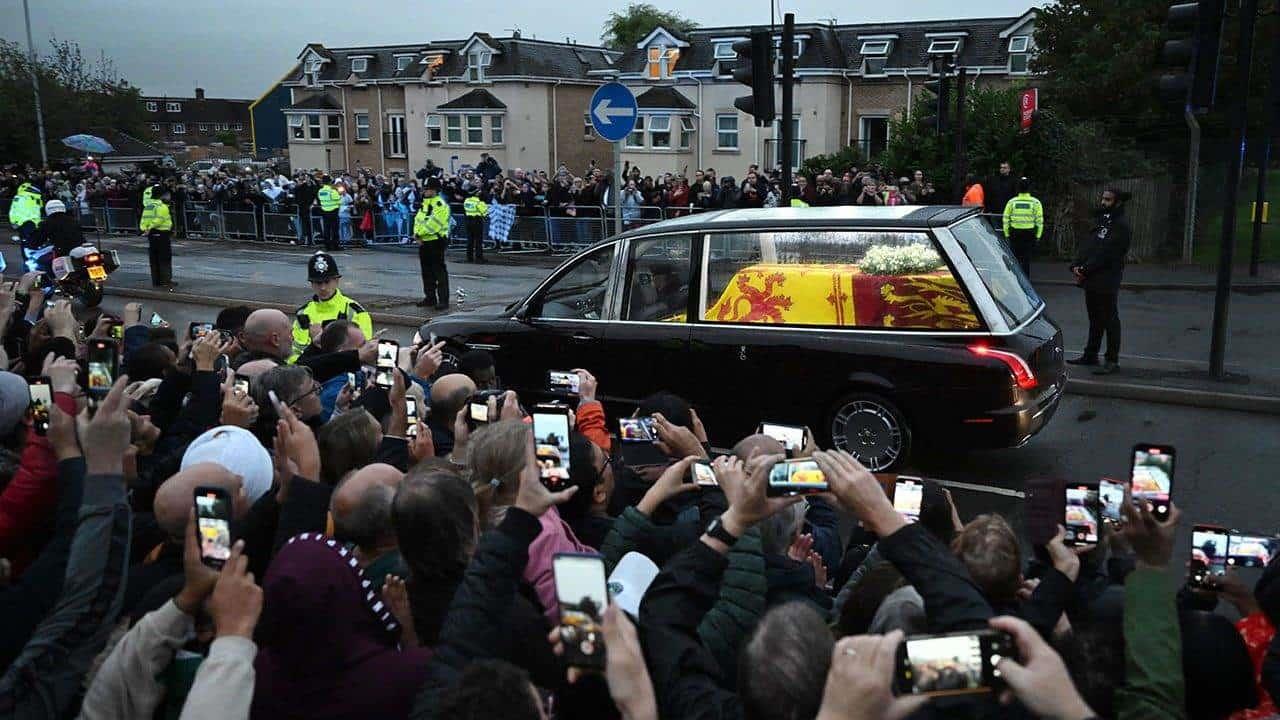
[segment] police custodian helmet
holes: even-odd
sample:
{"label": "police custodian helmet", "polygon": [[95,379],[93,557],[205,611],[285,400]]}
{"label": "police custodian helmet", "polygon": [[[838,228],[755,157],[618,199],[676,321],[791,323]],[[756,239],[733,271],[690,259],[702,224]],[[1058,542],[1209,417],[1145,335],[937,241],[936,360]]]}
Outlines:
{"label": "police custodian helmet", "polygon": [[308,263],[308,280],[311,282],[324,281],[335,278],[341,277],[336,260],[329,254],[325,252],[316,252],[310,259]]}

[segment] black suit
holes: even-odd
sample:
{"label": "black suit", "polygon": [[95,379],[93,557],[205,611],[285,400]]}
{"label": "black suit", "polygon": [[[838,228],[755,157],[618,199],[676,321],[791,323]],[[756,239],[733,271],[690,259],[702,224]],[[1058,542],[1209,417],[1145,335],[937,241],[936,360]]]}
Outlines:
{"label": "black suit", "polygon": [[1095,226],[1088,239],[1081,244],[1073,267],[1078,268],[1082,276],[1081,287],[1085,290],[1086,308],[1089,319],[1089,337],[1083,353],[1086,357],[1097,357],[1104,333],[1107,341],[1105,359],[1109,362],[1118,362],[1120,351],[1121,327],[1118,312],[1118,295],[1122,281],[1125,259],[1131,243],[1131,230],[1121,209],[1117,208],[1107,212],[1099,212]]}

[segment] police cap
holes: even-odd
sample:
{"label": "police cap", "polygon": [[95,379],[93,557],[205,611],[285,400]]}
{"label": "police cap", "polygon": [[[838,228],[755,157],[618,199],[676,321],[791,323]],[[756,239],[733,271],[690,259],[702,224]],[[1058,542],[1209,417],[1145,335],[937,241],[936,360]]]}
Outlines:
{"label": "police cap", "polygon": [[432,177],[427,180],[426,189],[438,191],[442,190],[442,184],[440,180],[436,177]]}
{"label": "police cap", "polygon": [[308,278],[309,282],[323,281],[341,277],[338,266],[335,259],[329,254],[325,252],[317,252],[309,259],[308,266]]}

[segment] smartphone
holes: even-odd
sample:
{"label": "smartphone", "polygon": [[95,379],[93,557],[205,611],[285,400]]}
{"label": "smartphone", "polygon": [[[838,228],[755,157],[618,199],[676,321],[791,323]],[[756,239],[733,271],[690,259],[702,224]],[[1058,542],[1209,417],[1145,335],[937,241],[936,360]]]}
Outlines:
{"label": "smartphone", "polygon": [[690,473],[686,481],[700,487],[718,487],[718,481],[710,463],[705,461],[700,460],[693,463],[690,467]]}
{"label": "smartphone", "polygon": [[1006,633],[994,629],[941,635],[908,637],[899,647],[897,671],[894,684],[896,695],[940,696],[985,693],[1003,686],[998,665],[1006,657],[1017,659],[1017,653],[1013,638]]}
{"label": "smartphone", "polygon": [[393,384],[394,378],[393,374],[395,370],[398,357],[399,346],[397,342],[389,340],[379,340],[377,347],[377,353],[375,367],[375,376],[374,380],[376,385],[385,389],[390,389]]}
{"label": "smartphone", "polygon": [[644,442],[651,443],[655,441],[656,435],[654,428],[654,421],[652,417],[641,417],[639,418],[619,418],[619,437],[624,442]]}
{"label": "smartphone", "polygon": [[899,476],[895,484],[892,498],[895,510],[899,512],[908,522],[915,522],[919,520],[923,491],[923,483],[920,478],[903,476]]}
{"label": "smartphone", "polygon": [[197,487],[194,491],[194,501],[197,520],[197,538],[199,542],[202,563],[219,570],[230,556],[232,543],[231,532],[231,498],[227,491],[218,487]]}
{"label": "smartphone", "polygon": [[578,374],[574,372],[553,370],[548,372],[548,391],[555,393],[571,394],[575,396],[579,394],[580,378]]}
{"label": "smartphone", "polygon": [[150,321],[151,326],[156,327],[162,326],[165,322],[158,312],[153,312]]}
{"label": "smartphone", "polygon": [[418,435],[418,425],[419,419],[417,401],[413,396],[406,396],[405,400],[406,404],[406,437],[413,438]]}
{"label": "smartphone", "polygon": [[1026,532],[1031,545],[1037,547],[1046,545],[1056,534],[1065,512],[1064,503],[1063,482],[1057,479],[1045,478],[1029,478],[1024,485],[1025,491],[1024,507]]}
{"label": "smartphone", "polygon": [[28,379],[30,402],[30,410],[32,421],[32,427],[37,434],[42,436],[48,433],[50,422],[50,409],[53,403],[51,383],[48,377],[41,376]]}
{"label": "smartphone", "polygon": [[1168,518],[1176,455],[1174,446],[1139,443],[1133,447],[1131,469],[1132,496],[1135,503],[1150,503],[1153,515],[1162,522]]}
{"label": "smartphone", "polygon": [[109,392],[116,379],[118,370],[118,349],[116,343],[108,339],[92,338],[87,341],[87,393],[91,407],[95,407]]}
{"label": "smartphone", "polygon": [[1067,547],[1096,544],[1099,539],[1099,485],[1095,483],[1071,483],[1065,487],[1065,510],[1063,516],[1063,525],[1065,529],[1064,543]]}
{"label": "smartphone", "polygon": [[118,318],[113,318],[109,321],[108,328],[108,336],[115,340],[123,340],[124,322]]}
{"label": "smartphone", "polygon": [[1187,584],[1192,587],[1207,589],[1218,589],[1221,585],[1221,577],[1225,574],[1230,548],[1230,536],[1227,529],[1210,525],[1195,524],[1192,531],[1192,544],[1188,566],[1188,577]]}
{"label": "smartphone", "polygon": [[473,399],[469,405],[469,412],[468,419],[472,428],[479,424],[484,424],[490,422],[488,415],[488,406],[486,401]]}
{"label": "smartphone", "polygon": [[238,373],[234,375],[233,386],[234,392],[244,395],[248,395],[250,390],[250,378]]}
{"label": "smartphone", "polygon": [[[196,340],[203,337],[214,330],[214,324],[203,322],[193,322],[189,324],[188,333],[189,340]],[[155,324],[154,319],[153,315],[153,324]]]}
{"label": "smartphone", "polygon": [[770,496],[785,496],[826,492],[829,488],[824,474],[814,460],[787,460],[774,465],[769,475],[766,494]]}
{"label": "smartphone", "polygon": [[533,412],[532,417],[536,457],[543,482],[550,490],[557,491],[565,488],[569,477],[570,452],[569,441],[569,415],[567,409],[538,408]]}
{"label": "smartphone", "polygon": [[225,382],[226,375],[228,371],[230,361],[227,355],[221,354],[215,359],[214,368],[213,367],[214,372],[218,374],[220,382]]}
{"label": "smartphone", "polygon": [[605,649],[603,643],[602,617],[608,602],[608,594],[604,561],[600,555],[561,553],[553,557],[553,573],[560,614],[559,634],[564,647],[564,658],[569,666],[604,669]]}
{"label": "smartphone", "polygon": [[1275,537],[1252,533],[1246,533],[1236,530],[1232,530],[1228,540],[1227,565],[1236,568],[1265,568],[1274,556],[1280,542]]}
{"label": "smartphone", "polygon": [[1103,523],[1113,526],[1123,525],[1123,514],[1122,509],[1125,486],[1123,482],[1107,478],[1101,478],[1099,482],[1099,514]]}
{"label": "smartphone", "polygon": [[758,427],[757,434],[764,434],[777,440],[783,445],[786,458],[794,458],[805,446],[806,428],[802,426],[797,426],[766,422],[762,422]]}

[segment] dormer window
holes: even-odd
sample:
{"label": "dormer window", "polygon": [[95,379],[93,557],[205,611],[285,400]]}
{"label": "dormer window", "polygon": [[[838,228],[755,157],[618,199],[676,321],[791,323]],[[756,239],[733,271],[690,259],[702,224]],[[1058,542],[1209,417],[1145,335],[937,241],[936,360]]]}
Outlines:
{"label": "dormer window", "polygon": [[1015,36],[1010,38],[1009,47],[1009,72],[1012,74],[1023,74],[1029,72],[1030,46],[1030,36]]}
{"label": "dormer window", "polygon": [[181,113],[181,104],[177,102],[166,102],[166,112],[171,113]]}
{"label": "dormer window", "polygon": [[145,105],[146,111],[151,112],[158,112],[158,103],[154,101],[147,101]]}
{"label": "dormer window", "polygon": [[892,48],[893,39],[885,37],[863,39],[858,52],[863,56],[862,73],[863,77],[885,77],[885,67]]}
{"label": "dormer window", "polygon": [[717,42],[714,46],[714,58],[718,60],[731,60],[736,58],[736,53],[733,48],[733,41]]}
{"label": "dormer window", "polygon": [[680,55],[680,49],[658,46],[648,48],[646,75],[650,80],[670,79]]}
{"label": "dormer window", "polygon": [[474,82],[484,82],[484,70],[491,64],[492,58],[492,52],[480,49],[476,49],[469,52],[467,56],[467,76],[469,81]]}
{"label": "dormer window", "polygon": [[401,72],[407,69],[412,63],[414,59],[414,55],[395,55],[396,67],[396,72]]}
{"label": "dormer window", "polygon": [[944,39],[933,39],[927,49],[927,53],[931,55],[953,55],[958,52],[961,40],[953,38],[946,38]]}
{"label": "dormer window", "polygon": [[860,54],[864,56],[881,56],[889,54],[890,41],[886,40],[867,40],[862,43],[860,50]]}
{"label": "dormer window", "polygon": [[368,59],[361,57],[359,58],[353,58],[351,61],[351,72],[356,73],[365,73],[368,69]]}
{"label": "dormer window", "polygon": [[309,60],[305,66],[305,71],[307,74],[314,75],[319,73],[322,65],[321,61],[317,60]]}

